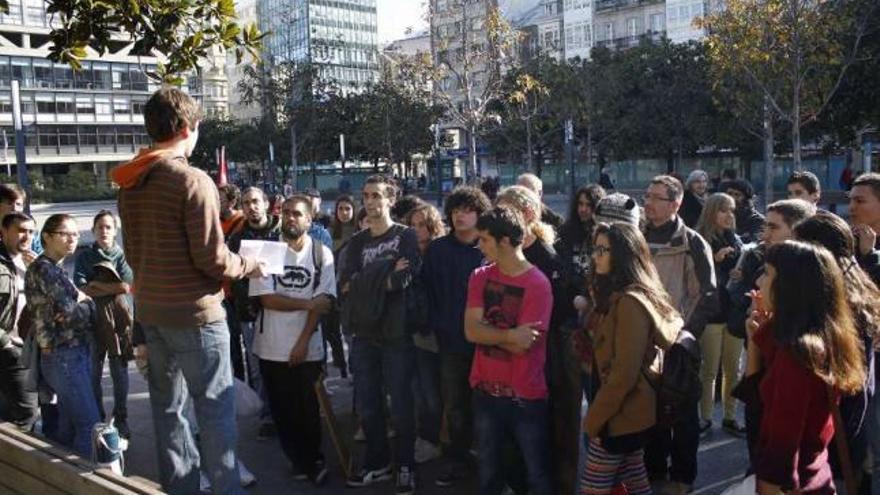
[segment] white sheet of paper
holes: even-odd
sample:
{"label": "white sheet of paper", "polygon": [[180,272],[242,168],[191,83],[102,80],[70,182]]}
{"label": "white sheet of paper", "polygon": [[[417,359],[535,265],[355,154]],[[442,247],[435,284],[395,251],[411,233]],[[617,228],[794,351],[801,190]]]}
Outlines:
{"label": "white sheet of paper", "polygon": [[242,240],[239,252],[240,255],[247,257],[254,257],[266,264],[266,274],[284,274],[284,264],[288,247],[286,243],[280,242],[252,240]]}

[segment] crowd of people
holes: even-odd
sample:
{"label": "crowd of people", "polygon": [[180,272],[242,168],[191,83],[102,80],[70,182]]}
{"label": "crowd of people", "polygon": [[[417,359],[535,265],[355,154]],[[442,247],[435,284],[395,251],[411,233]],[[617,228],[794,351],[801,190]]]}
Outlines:
{"label": "crowd of people", "polygon": [[[201,119],[196,102],[177,89],[161,89],[144,105],[145,126],[155,144],[112,171],[121,222],[108,210],[93,218],[94,244],[78,247],[80,231],[71,215],[54,214],[40,227],[23,211],[24,193],[13,186],[0,185],[0,386],[5,420],[54,440],[90,459],[94,425],[112,421],[124,439],[131,435],[126,406],[129,362],[135,361],[148,380],[161,486],[170,493],[241,493],[255,478],[236,458],[235,377],[254,389],[264,401],[259,436],[277,439],[297,481],[322,486],[329,476],[323,445],[321,407],[317,390],[330,365],[354,384],[355,437],[365,442],[362,458],[345,483],[354,488],[390,481],[389,493],[412,494],[419,488],[418,465],[436,459],[443,467],[433,484],[459,488],[475,477],[481,494],[686,494],[694,489],[700,438],[715,429],[715,404],[721,402],[721,430],[745,438],[757,493],[833,493],[845,480],[848,490],[872,476],[873,493],[880,493],[880,403],[874,398],[875,354],[880,346],[880,174],[863,174],[852,181],[848,221],[819,208],[822,192],[816,175],[797,171],[787,182],[788,197],[757,212],[752,185],[734,176],[712,186],[707,173],[695,169],[684,181],[669,175],[654,176],[639,199],[591,183],[575,191],[565,219],[543,203],[541,179],[524,173],[513,186],[492,189],[492,200],[480,188],[459,185],[447,197],[442,211],[415,196],[401,196],[394,180],[378,175],[367,178],[358,197],[338,195],[331,215],[323,215],[319,190],[274,199],[257,187],[216,186],[206,173],[188,165]],[[286,243],[283,273],[270,274],[265,260],[239,254],[247,240]],[[106,361],[112,378],[113,409],[105,411],[101,379]]]}

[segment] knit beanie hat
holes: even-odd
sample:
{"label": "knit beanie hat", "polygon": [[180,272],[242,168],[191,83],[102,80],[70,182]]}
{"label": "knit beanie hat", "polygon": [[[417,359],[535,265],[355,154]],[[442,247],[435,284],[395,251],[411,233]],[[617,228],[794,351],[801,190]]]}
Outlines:
{"label": "knit beanie hat", "polygon": [[699,181],[704,181],[708,182],[709,178],[707,172],[697,169],[691,172],[687,178],[685,186],[689,187],[691,183]]}
{"label": "knit beanie hat", "polygon": [[599,200],[595,211],[594,218],[597,223],[610,223],[619,222],[628,223],[637,227],[639,226],[640,215],[638,203],[630,197],[621,193],[612,193]]}

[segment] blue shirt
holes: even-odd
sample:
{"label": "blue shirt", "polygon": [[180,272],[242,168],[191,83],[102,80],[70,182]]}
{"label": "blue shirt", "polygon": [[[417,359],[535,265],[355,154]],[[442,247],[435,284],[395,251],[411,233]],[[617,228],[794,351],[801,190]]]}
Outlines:
{"label": "blue shirt", "polygon": [[333,242],[330,234],[327,229],[323,227],[320,223],[313,222],[308,232],[308,234],[312,239],[320,242],[332,250],[333,248]]}

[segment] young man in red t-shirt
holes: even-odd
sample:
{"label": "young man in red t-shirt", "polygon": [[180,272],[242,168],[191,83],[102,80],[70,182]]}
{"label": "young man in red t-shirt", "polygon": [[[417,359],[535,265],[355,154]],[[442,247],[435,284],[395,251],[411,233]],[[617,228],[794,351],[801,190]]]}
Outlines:
{"label": "young man in red t-shirt", "polygon": [[480,493],[484,495],[501,494],[506,477],[502,465],[502,454],[507,440],[513,437],[523,455],[528,473],[530,492],[535,495],[551,494],[552,488],[548,459],[549,441],[546,382],[544,372],[546,353],[546,336],[553,302],[550,283],[540,270],[529,263],[522,252],[525,222],[517,212],[507,208],[496,207],[480,216],[477,225],[479,233],[479,246],[489,264],[474,271],[469,281],[467,307],[465,314],[465,332],[467,339],[477,345],[470,376],[470,383],[474,391],[474,410],[480,462]]}

